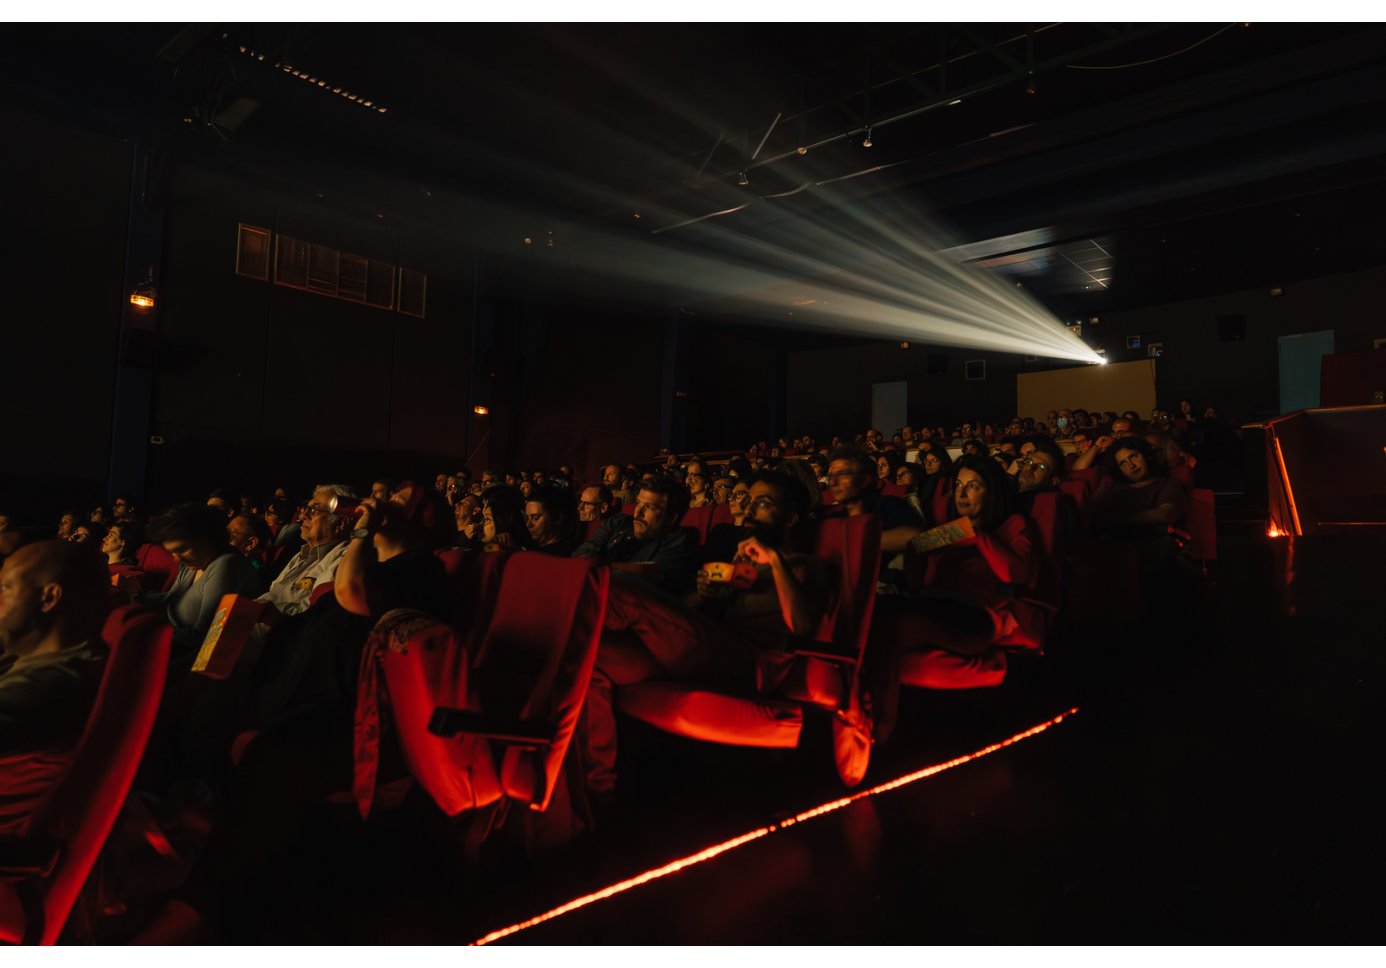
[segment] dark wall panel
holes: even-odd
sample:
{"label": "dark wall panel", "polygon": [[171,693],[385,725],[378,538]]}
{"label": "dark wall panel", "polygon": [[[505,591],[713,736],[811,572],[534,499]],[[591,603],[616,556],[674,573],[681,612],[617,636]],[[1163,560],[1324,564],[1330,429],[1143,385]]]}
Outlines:
{"label": "dark wall panel", "polygon": [[[416,227],[399,228],[337,213],[325,201],[261,189],[242,179],[185,165],[176,172],[168,221],[161,319],[162,342],[153,431],[167,440],[152,453],[159,498],[193,495],[223,484],[258,492],[279,484],[299,489],[328,478],[363,484],[375,474],[400,478],[461,463],[467,408],[467,360],[472,307],[473,259],[448,238]],[[429,275],[426,318],[294,289],[234,274],[236,231],[240,222],[397,266],[401,264]]]}
{"label": "dark wall panel", "polygon": [[132,145],[71,129],[0,105],[0,128],[5,131],[6,150],[0,153],[0,175],[10,194],[6,225],[6,252],[12,271],[6,289],[4,322],[0,329],[0,360],[5,370],[0,392],[10,418],[5,434],[6,456],[0,471],[0,500],[9,512],[23,518],[27,510],[46,519],[54,505],[104,500],[108,465],[117,343],[124,293],[123,274],[129,209]]}
{"label": "dark wall panel", "polygon": [[592,475],[601,463],[648,460],[658,447],[664,328],[659,316],[600,311],[587,306],[563,306],[557,302],[506,315],[498,325],[498,338],[507,342],[523,377],[510,383],[519,393],[507,397],[517,412],[520,428],[513,453],[517,466],[573,465],[581,477]]}

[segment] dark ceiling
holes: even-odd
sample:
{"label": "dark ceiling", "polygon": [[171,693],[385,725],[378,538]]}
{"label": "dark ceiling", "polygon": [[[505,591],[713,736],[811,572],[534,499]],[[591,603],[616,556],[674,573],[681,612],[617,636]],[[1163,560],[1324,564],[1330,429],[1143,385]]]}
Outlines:
{"label": "dark ceiling", "polygon": [[154,142],[190,159],[272,177],[286,190],[320,193],[401,223],[451,224],[470,198],[605,226],[615,232],[699,246],[698,231],[674,227],[734,207],[716,225],[743,234],[816,211],[829,191],[929,212],[949,227],[955,255],[1013,274],[1062,317],[1328,274],[1386,261],[1380,225],[1386,209],[1386,29],[1378,26],[1245,24],[1150,25],[1057,24],[495,26],[467,25],[173,25],[18,27],[0,65],[13,102],[94,128]]}

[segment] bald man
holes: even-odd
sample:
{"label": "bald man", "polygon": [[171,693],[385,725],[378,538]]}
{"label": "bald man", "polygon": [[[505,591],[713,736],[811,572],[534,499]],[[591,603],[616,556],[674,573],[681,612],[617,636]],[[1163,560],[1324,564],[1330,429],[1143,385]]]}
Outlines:
{"label": "bald man", "polygon": [[107,652],[99,636],[108,609],[109,575],[101,556],[91,547],[58,540],[48,540],[20,547],[0,565],[0,713],[0,753],[69,749],[80,737],[93,702]]}
{"label": "bald man", "polygon": [[33,811],[67,767],[89,717],[101,679],[106,652],[99,635],[106,613],[110,584],[103,558],[91,545],[49,540],[20,547],[0,565],[0,714],[0,837],[25,828]]}

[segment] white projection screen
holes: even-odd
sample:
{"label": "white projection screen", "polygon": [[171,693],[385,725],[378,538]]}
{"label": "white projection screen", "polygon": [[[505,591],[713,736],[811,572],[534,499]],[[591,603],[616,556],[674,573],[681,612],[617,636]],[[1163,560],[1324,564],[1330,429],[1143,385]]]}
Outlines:
{"label": "white projection screen", "polygon": [[1017,375],[1017,416],[1043,420],[1051,410],[1083,408],[1091,412],[1113,411],[1117,414],[1130,409],[1147,419],[1156,405],[1156,359],[1151,358],[1131,362],[1084,366]]}

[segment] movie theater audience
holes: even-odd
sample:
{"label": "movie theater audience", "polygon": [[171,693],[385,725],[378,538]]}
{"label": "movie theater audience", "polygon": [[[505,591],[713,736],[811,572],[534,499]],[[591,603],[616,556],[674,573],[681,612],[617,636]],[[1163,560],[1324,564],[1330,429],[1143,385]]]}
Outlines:
{"label": "movie theater audience", "polygon": [[[1226,426],[1183,405],[1174,421],[1155,413],[1147,429],[1136,415],[1058,408],[1043,418],[903,428],[888,438],[874,427],[829,451],[800,434],[725,460],[665,454],[643,466],[529,467],[518,475],[489,470],[474,484],[466,470],[421,476],[422,485],[375,480],[357,513],[345,484],[318,485],[296,516],[287,502],[213,493],[204,504],[177,504],[150,523],[147,534],[180,563],[168,592],[137,586],[142,537],[133,495],[117,500],[104,530],[69,513],[59,523],[64,540],[20,546],[0,566],[0,757],[54,749],[57,764],[79,734],[102,670],[101,627],[114,572],[121,590],[164,612],[175,629],[174,683],[186,675],[224,594],[256,595],[278,613],[230,682],[206,680],[189,692],[198,711],[164,727],[187,728],[187,742],[151,745],[152,755],[171,759],[145,777],[204,776],[227,791],[202,860],[143,941],[189,940],[213,918],[257,917],[262,886],[326,795],[352,789],[354,718],[362,657],[368,641],[423,615],[462,623],[439,549],[460,547],[450,555],[518,551],[593,558],[612,567],[600,648],[576,743],[589,790],[600,799],[615,790],[616,700],[623,688],[663,679],[753,696],[773,693],[791,637],[813,633],[833,595],[831,567],[809,553],[812,520],[839,515],[881,518],[883,567],[863,673],[880,735],[890,734],[901,661],[908,652],[934,649],[965,658],[1037,649],[1044,641],[1047,614],[1036,596],[1045,562],[1033,514],[1042,495],[1058,496],[1066,534],[1083,538],[1084,525],[1059,489],[1068,459],[1091,481],[1107,472],[1091,499],[1093,536],[1135,546],[1147,579],[1178,553],[1170,529],[1182,522],[1199,447]],[[33,804],[0,782],[0,832]],[[287,562],[266,591],[249,558]],[[381,742],[382,778],[405,773],[402,759]],[[754,566],[745,588],[727,582],[736,563]],[[504,569],[520,559],[497,558],[481,559]],[[940,540],[938,526],[962,521]]]}

